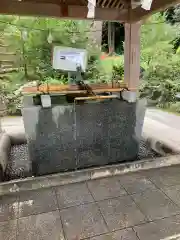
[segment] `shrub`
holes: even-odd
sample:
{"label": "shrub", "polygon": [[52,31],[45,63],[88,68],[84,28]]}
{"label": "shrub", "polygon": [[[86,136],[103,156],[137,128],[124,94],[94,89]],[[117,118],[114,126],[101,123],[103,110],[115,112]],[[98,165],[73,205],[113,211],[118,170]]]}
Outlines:
{"label": "shrub", "polygon": [[124,76],[124,65],[120,64],[121,65],[113,65],[112,72],[113,81],[114,80],[122,80]]}
{"label": "shrub", "polygon": [[179,59],[175,56],[171,58],[171,61],[167,59],[154,66],[150,66],[146,71],[144,75],[143,80],[140,87],[140,97],[148,97],[146,98],[153,101],[155,105],[162,107],[167,107],[172,103],[176,101],[176,93],[180,91],[180,66]]}
{"label": "shrub", "polygon": [[170,111],[180,113],[180,102],[176,102],[171,104],[170,105],[169,107]]}

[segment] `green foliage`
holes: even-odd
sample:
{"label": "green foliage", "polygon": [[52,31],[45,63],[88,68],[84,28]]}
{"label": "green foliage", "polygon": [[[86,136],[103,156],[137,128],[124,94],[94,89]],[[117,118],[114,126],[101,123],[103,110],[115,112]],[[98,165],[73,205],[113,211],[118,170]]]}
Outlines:
{"label": "green foliage", "polygon": [[172,7],[171,7],[164,12],[164,14],[166,21],[173,25],[173,24],[177,24],[176,23],[180,22],[180,4],[177,5]]}
{"label": "green foliage", "polygon": [[61,74],[60,78],[56,79],[56,78],[49,77],[45,77],[44,79],[44,83],[45,82],[49,84],[63,84],[67,83],[68,79],[66,76],[62,75]]}
{"label": "green foliage", "polygon": [[169,106],[169,110],[176,113],[180,113],[180,102],[174,102],[173,104],[172,102]]}
{"label": "green foliage", "polygon": [[142,48],[141,61],[141,65],[145,70],[142,82],[140,88],[140,97],[145,97],[149,100],[149,104],[152,104],[162,108],[170,108],[177,101],[176,97],[176,93],[180,91],[180,55],[174,51],[173,39],[175,39],[178,34],[178,29],[176,26],[172,26],[166,23],[165,20],[164,15],[157,14],[151,17],[142,28],[142,33],[141,44]]}
{"label": "green foliage", "polygon": [[113,76],[113,79],[116,80],[123,80],[124,76],[124,65],[120,64],[118,65],[114,65],[113,68],[112,72]]}
{"label": "green foliage", "polygon": [[148,69],[148,67],[154,65],[154,66],[160,62],[161,61],[167,58],[171,58],[172,52],[172,47],[173,49],[172,43],[173,39],[177,36],[177,30],[176,28],[171,26],[164,22],[164,16],[158,15],[160,14],[155,14],[148,20],[147,20],[146,24],[142,25],[141,32],[141,65],[144,69]]}
{"label": "green foliage", "polygon": [[98,67],[100,67],[99,62],[99,60],[95,59],[94,60],[90,59],[86,73],[84,73],[84,79],[89,80],[91,82],[96,82],[96,80],[100,78],[100,72]]}
{"label": "green foliage", "polygon": [[25,83],[24,80],[24,74],[21,70],[20,72],[12,73],[8,74],[8,79],[0,81],[0,86],[1,98],[2,96],[7,107],[7,114],[11,114],[9,115],[16,114],[20,114],[21,101],[22,97],[21,92],[16,89],[19,89],[22,84]]}
{"label": "green foliage", "polygon": [[176,56],[172,56],[172,58],[168,60],[167,58],[166,61],[163,60],[154,66],[154,65],[150,66],[146,71],[141,85],[140,92],[140,97],[146,97],[150,100],[152,100],[154,104],[161,107],[166,108],[172,103],[176,101],[176,93],[180,91],[180,81],[179,83],[180,75],[180,65],[179,58]]}
{"label": "green foliage", "polygon": [[[87,35],[85,31],[87,27],[83,22],[67,21],[61,21],[54,19],[48,19],[38,18],[34,19],[34,23],[33,27],[38,29],[42,29],[45,31],[31,31],[29,32],[27,41],[25,42],[26,56],[27,62],[28,64],[40,78],[42,82],[47,77],[51,77],[57,79],[61,79],[61,72],[52,69],[51,57],[52,59],[52,44],[49,44],[47,40],[50,33],[53,38],[53,43],[63,46],[71,46],[79,48],[85,48],[87,43]],[[73,32],[79,32],[77,33],[72,33]]]}
{"label": "green foliage", "polygon": [[[21,86],[28,81],[32,81],[36,80],[39,82],[47,82],[51,84],[67,83],[68,79],[68,74],[61,71],[54,70],[52,67],[51,59],[53,44],[78,48],[86,48],[89,52],[89,56],[97,56],[101,53],[99,48],[88,41],[88,31],[90,26],[90,22],[66,20],[64,21],[52,18],[23,17],[11,16],[0,16],[0,44],[7,45],[5,51],[16,52],[16,59],[13,64],[13,66],[18,68],[18,74],[5,74],[0,76],[3,83],[0,82],[0,89],[5,99],[10,113],[15,111],[21,100],[20,93],[16,94],[14,92]],[[96,75],[100,76],[98,71],[94,62],[88,68],[89,77],[96,79]],[[48,37],[50,33],[53,39],[53,43],[48,43]],[[24,30],[27,36],[24,40],[23,38]]]}
{"label": "green foliage", "polygon": [[[172,7],[168,9],[163,13],[165,18],[166,22],[172,24],[170,25],[176,26],[177,29],[179,29],[179,25],[178,27],[180,20],[180,4],[177,5]],[[178,30],[177,33],[178,33],[177,35],[173,40],[172,42],[174,51],[176,52],[177,50],[180,46],[180,35]]]}
{"label": "green foliage", "polygon": [[167,107],[169,103],[175,102],[176,100],[176,94],[180,89],[180,85],[179,81],[180,75],[180,71],[178,68],[178,63],[177,65],[173,67],[176,68],[177,71],[175,75],[174,74],[173,70],[171,70],[171,66],[160,65],[156,66],[156,68],[149,69],[146,73],[142,84],[140,90],[140,96],[142,97],[146,97],[154,102],[155,105],[162,107]]}
{"label": "green foliage", "polygon": [[[51,55],[53,44],[48,43],[47,39],[50,33],[52,35],[54,44],[79,48],[85,48],[89,51],[88,67],[87,71],[82,78],[91,82],[108,82],[114,79],[119,81],[123,80],[124,74],[124,69],[123,56],[108,58],[100,61],[101,51],[98,46],[88,40],[88,31],[91,23],[83,21],[60,21],[57,19],[29,17],[5,16],[0,16],[0,44],[4,45],[8,45],[8,51],[15,52],[16,56],[13,66],[18,68],[18,72],[3,74],[0,75],[0,91],[8,105],[9,113],[14,113],[21,102],[21,92],[17,91],[24,83],[36,80],[39,82],[46,82],[50,84],[63,84],[68,82],[68,74],[64,72],[52,69],[51,59]],[[145,71],[140,90],[140,96],[148,98],[154,105],[166,108],[172,108],[179,112],[179,103],[175,97],[177,92],[180,92],[180,54],[179,27],[175,23],[180,15],[180,7],[176,7],[176,9],[172,9],[164,14],[155,14],[141,27],[141,66]],[[27,39],[22,39],[24,29],[27,31]],[[168,24],[166,21],[170,21],[172,25]]]}
{"label": "green foliage", "polygon": [[[42,82],[45,77],[61,78],[61,74],[55,70],[52,69],[51,58],[52,51],[53,45],[48,42],[48,37],[50,33],[53,39],[53,43],[59,45],[64,46],[68,46],[80,48],[86,48],[88,41],[87,29],[89,29],[89,23],[82,21],[76,21],[68,20],[64,21],[52,18],[21,17],[11,16],[0,17],[0,31],[3,39],[5,43],[9,45],[19,58],[20,58],[19,67],[24,67],[25,63],[28,69],[28,73],[31,72],[35,78],[39,79],[40,78]],[[27,33],[27,38],[23,40],[23,33],[25,30]],[[9,22],[14,25],[8,24]]]}

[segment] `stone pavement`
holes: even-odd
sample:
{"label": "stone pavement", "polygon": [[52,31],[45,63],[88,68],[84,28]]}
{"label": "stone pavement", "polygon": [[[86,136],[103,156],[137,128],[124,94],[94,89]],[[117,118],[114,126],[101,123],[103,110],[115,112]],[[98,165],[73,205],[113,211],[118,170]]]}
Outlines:
{"label": "stone pavement", "polygon": [[82,239],[95,240],[169,240],[180,239],[180,165],[175,166],[139,172],[84,182],[65,185],[56,187],[25,192],[0,197],[0,240],[78,240]]}

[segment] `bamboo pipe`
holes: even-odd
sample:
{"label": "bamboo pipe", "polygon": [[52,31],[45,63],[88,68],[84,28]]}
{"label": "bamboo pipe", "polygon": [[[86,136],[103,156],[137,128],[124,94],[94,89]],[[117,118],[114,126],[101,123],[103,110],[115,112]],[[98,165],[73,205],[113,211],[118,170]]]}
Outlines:
{"label": "bamboo pipe", "polygon": [[95,96],[81,97],[77,97],[73,100],[76,101],[91,100],[97,100],[101,99],[99,100],[104,99],[112,99],[119,98],[115,95],[111,95],[107,96]]}

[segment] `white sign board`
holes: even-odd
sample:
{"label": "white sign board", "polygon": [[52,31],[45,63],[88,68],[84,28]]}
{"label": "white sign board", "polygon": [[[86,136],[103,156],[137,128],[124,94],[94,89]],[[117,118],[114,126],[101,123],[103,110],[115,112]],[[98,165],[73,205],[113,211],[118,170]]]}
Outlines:
{"label": "white sign board", "polygon": [[84,49],[80,49],[72,48],[68,47],[54,46],[53,51],[52,65],[54,69],[57,69],[71,72],[72,71],[77,71],[77,67],[81,67],[81,71],[85,72],[87,65],[87,51]]}

